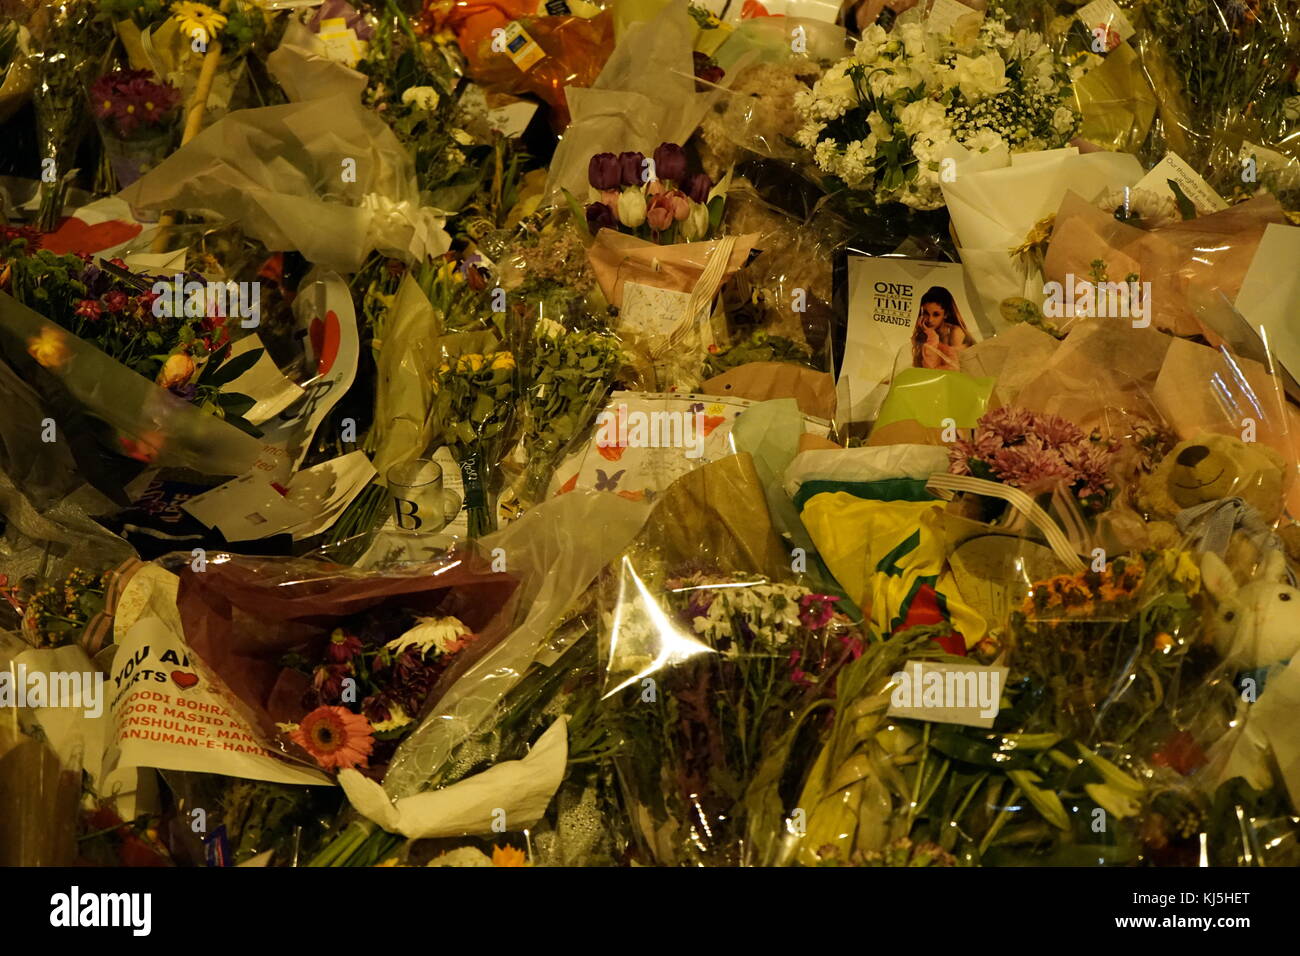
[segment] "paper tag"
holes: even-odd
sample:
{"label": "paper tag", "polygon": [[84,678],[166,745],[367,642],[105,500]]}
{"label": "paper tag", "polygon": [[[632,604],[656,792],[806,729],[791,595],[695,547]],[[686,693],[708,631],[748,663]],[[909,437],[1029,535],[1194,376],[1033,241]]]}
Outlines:
{"label": "paper tag", "polygon": [[1094,0],[1076,11],[1078,18],[1092,34],[1092,53],[1103,54],[1114,49],[1123,41],[1133,36],[1137,32],[1124,14],[1113,0]]}
{"label": "paper tag", "polygon": [[956,0],[934,0],[926,16],[925,27],[928,32],[950,34],[957,20],[964,16],[975,15],[982,20],[984,15],[982,11],[977,11]]}
{"label": "paper tag", "polygon": [[547,16],[567,16],[572,14],[567,0],[545,0],[543,8]]}
{"label": "paper tag", "polygon": [[[303,396],[303,389],[284,376],[265,350],[253,366],[223,387],[223,391],[246,395],[254,399],[256,403],[242,416],[252,425],[259,426]],[[264,348],[263,342],[255,332],[241,339],[232,346],[228,359],[233,359],[256,348]]]}
{"label": "paper tag", "polygon": [[1183,193],[1193,204],[1199,213],[1206,214],[1227,210],[1228,205],[1202,177],[1175,153],[1169,152],[1158,164],[1137,183],[1135,187],[1176,198],[1175,194],[1168,184],[1169,179],[1175,181]]}
{"label": "paper tag", "polygon": [[322,773],[274,759],[258,742],[248,725],[223,702],[193,665],[179,633],[155,616],[140,619],[122,638],[105,686],[111,701],[117,767],[152,767],[157,769],[211,773],[288,784],[331,784]]}
{"label": "paper tag", "polygon": [[541,48],[517,21],[511,21],[504,29],[505,51],[515,64],[522,72],[526,72],[546,56],[545,52]]}
{"label": "paper tag", "polygon": [[619,325],[641,335],[668,336],[685,316],[687,307],[691,299],[691,293],[654,287],[629,281],[623,285],[623,303],[619,316]]}
{"label": "paper tag", "polygon": [[[1271,170],[1282,169],[1295,162],[1280,152],[1243,140],[1242,146],[1239,152],[1239,162],[1243,171],[1243,180],[1247,182],[1253,182],[1256,180],[1245,178],[1248,171]],[[1252,159],[1254,163],[1253,170],[1249,169],[1248,164]]]}
{"label": "paper tag", "polygon": [[517,101],[490,109],[487,113],[487,121],[492,131],[508,139],[517,138],[522,135],[539,107],[539,104],[522,100]]}
{"label": "paper tag", "polygon": [[1001,695],[1008,672],[1007,667],[915,661],[909,661],[900,672],[893,675],[889,716],[985,728],[991,728],[999,710]]}
{"label": "paper tag", "polygon": [[208,526],[216,528],[230,541],[257,540],[277,533],[308,520],[311,516],[293,505],[265,478],[251,474],[247,474],[185,502],[181,508]]}
{"label": "paper tag", "polygon": [[357,38],[355,31],[347,26],[345,18],[333,18],[320,20],[318,37],[324,45],[327,57],[352,68],[365,55],[367,44]]}

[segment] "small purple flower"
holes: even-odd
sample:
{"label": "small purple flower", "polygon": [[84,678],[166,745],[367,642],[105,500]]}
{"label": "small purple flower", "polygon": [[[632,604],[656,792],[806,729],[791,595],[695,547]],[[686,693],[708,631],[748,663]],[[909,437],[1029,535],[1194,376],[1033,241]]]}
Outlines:
{"label": "small purple flower", "polygon": [[685,178],[687,163],[685,152],[681,146],[673,143],[663,143],[654,150],[654,162],[656,175],[659,179],[680,182]]}
{"label": "small purple flower", "polygon": [[611,152],[593,154],[589,162],[588,176],[591,186],[600,191],[610,190],[618,188],[620,184],[620,162],[618,157]]}
{"label": "small purple flower", "polygon": [[617,225],[613,211],[609,206],[603,203],[591,203],[586,208],[586,217],[588,228],[593,235],[601,228],[617,229]]}

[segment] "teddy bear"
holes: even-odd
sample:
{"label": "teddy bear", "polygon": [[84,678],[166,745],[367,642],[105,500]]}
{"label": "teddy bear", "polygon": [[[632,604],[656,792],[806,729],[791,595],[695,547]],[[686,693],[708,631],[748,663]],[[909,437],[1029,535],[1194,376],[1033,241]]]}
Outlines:
{"label": "teddy bear", "polygon": [[1285,558],[1276,548],[1267,554],[1260,572],[1242,585],[1213,551],[1202,554],[1201,579],[1206,591],[1217,600],[1217,608],[1207,623],[1207,633],[1224,662],[1238,673],[1233,686],[1240,695],[1231,730],[1210,749],[1210,763],[1219,782],[1242,776],[1252,787],[1263,790],[1272,785],[1274,764],[1282,768],[1290,790],[1297,781],[1289,732],[1294,720],[1294,707],[1300,688],[1300,591],[1287,582]]}
{"label": "teddy bear", "polygon": [[[1176,521],[1181,512],[1231,497],[1241,499],[1255,511],[1251,518],[1254,533],[1233,533],[1224,552],[1226,564],[1240,574],[1247,574],[1265,558],[1261,536],[1282,517],[1285,462],[1280,454],[1266,445],[1210,432],[1178,443],[1151,472],[1139,479],[1134,502],[1148,517],[1146,547],[1175,548],[1185,536]],[[1287,521],[1276,532],[1289,558],[1300,562],[1300,526]]]}

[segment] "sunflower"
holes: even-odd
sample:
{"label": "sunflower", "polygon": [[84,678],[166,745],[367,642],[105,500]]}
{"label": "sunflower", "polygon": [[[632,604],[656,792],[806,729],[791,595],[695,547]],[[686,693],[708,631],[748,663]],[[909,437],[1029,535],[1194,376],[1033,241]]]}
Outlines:
{"label": "sunflower", "polygon": [[309,753],[325,769],[342,769],[358,766],[365,767],[374,743],[370,723],[364,716],[355,714],[339,706],[321,706],[306,715],[297,729],[290,734],[291,739]]}
{"label": "sunflower", "polygon": [[189,0],[180,0],[171,6],[172,16],[184,34],[205,44],[211,41],[226,24],[228,18],[207,5]]}

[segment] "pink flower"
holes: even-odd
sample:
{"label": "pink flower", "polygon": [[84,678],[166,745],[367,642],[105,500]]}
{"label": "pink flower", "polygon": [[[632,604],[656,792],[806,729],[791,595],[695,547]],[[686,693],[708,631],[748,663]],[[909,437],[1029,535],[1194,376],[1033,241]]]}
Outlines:
{"label": "pink flower", "polygon": [[674,223],[674,213],[672,200],[664,193],[654,196],[649,204],[646,215],[646,220],[652,230],[656,232],[661,232],[669,228]]}
{"label": "pink flower", "polygon": [[800,609],[799,618],[804,627],[814,630],[818,630],[824,627],[833,618],[835,611],[833,604],[839,601],[840,597],[816,594],[803,595],[799,600]]}
{"label": "pink flower", "polygon": [[79,301],[75,309],[75,313],[77,316],[95,321],[101,317],[103,309],[99,301],[92,299],[84,299]]}
{"label": "pink flower", "polygon": [[292,740],[305,750],[325,769],[341,769],[367,765],[374,743],[371,726],[365,717],[351,712],[340,706],[321,706],[310,712],[290,735]]}
{"label": "pink flower", "polygon": [[664,194],[669,202],[673,217],[676,221],[680,222],[686,219],[690,212],[691,204],[689,197],[679,189],[674,189]]}

